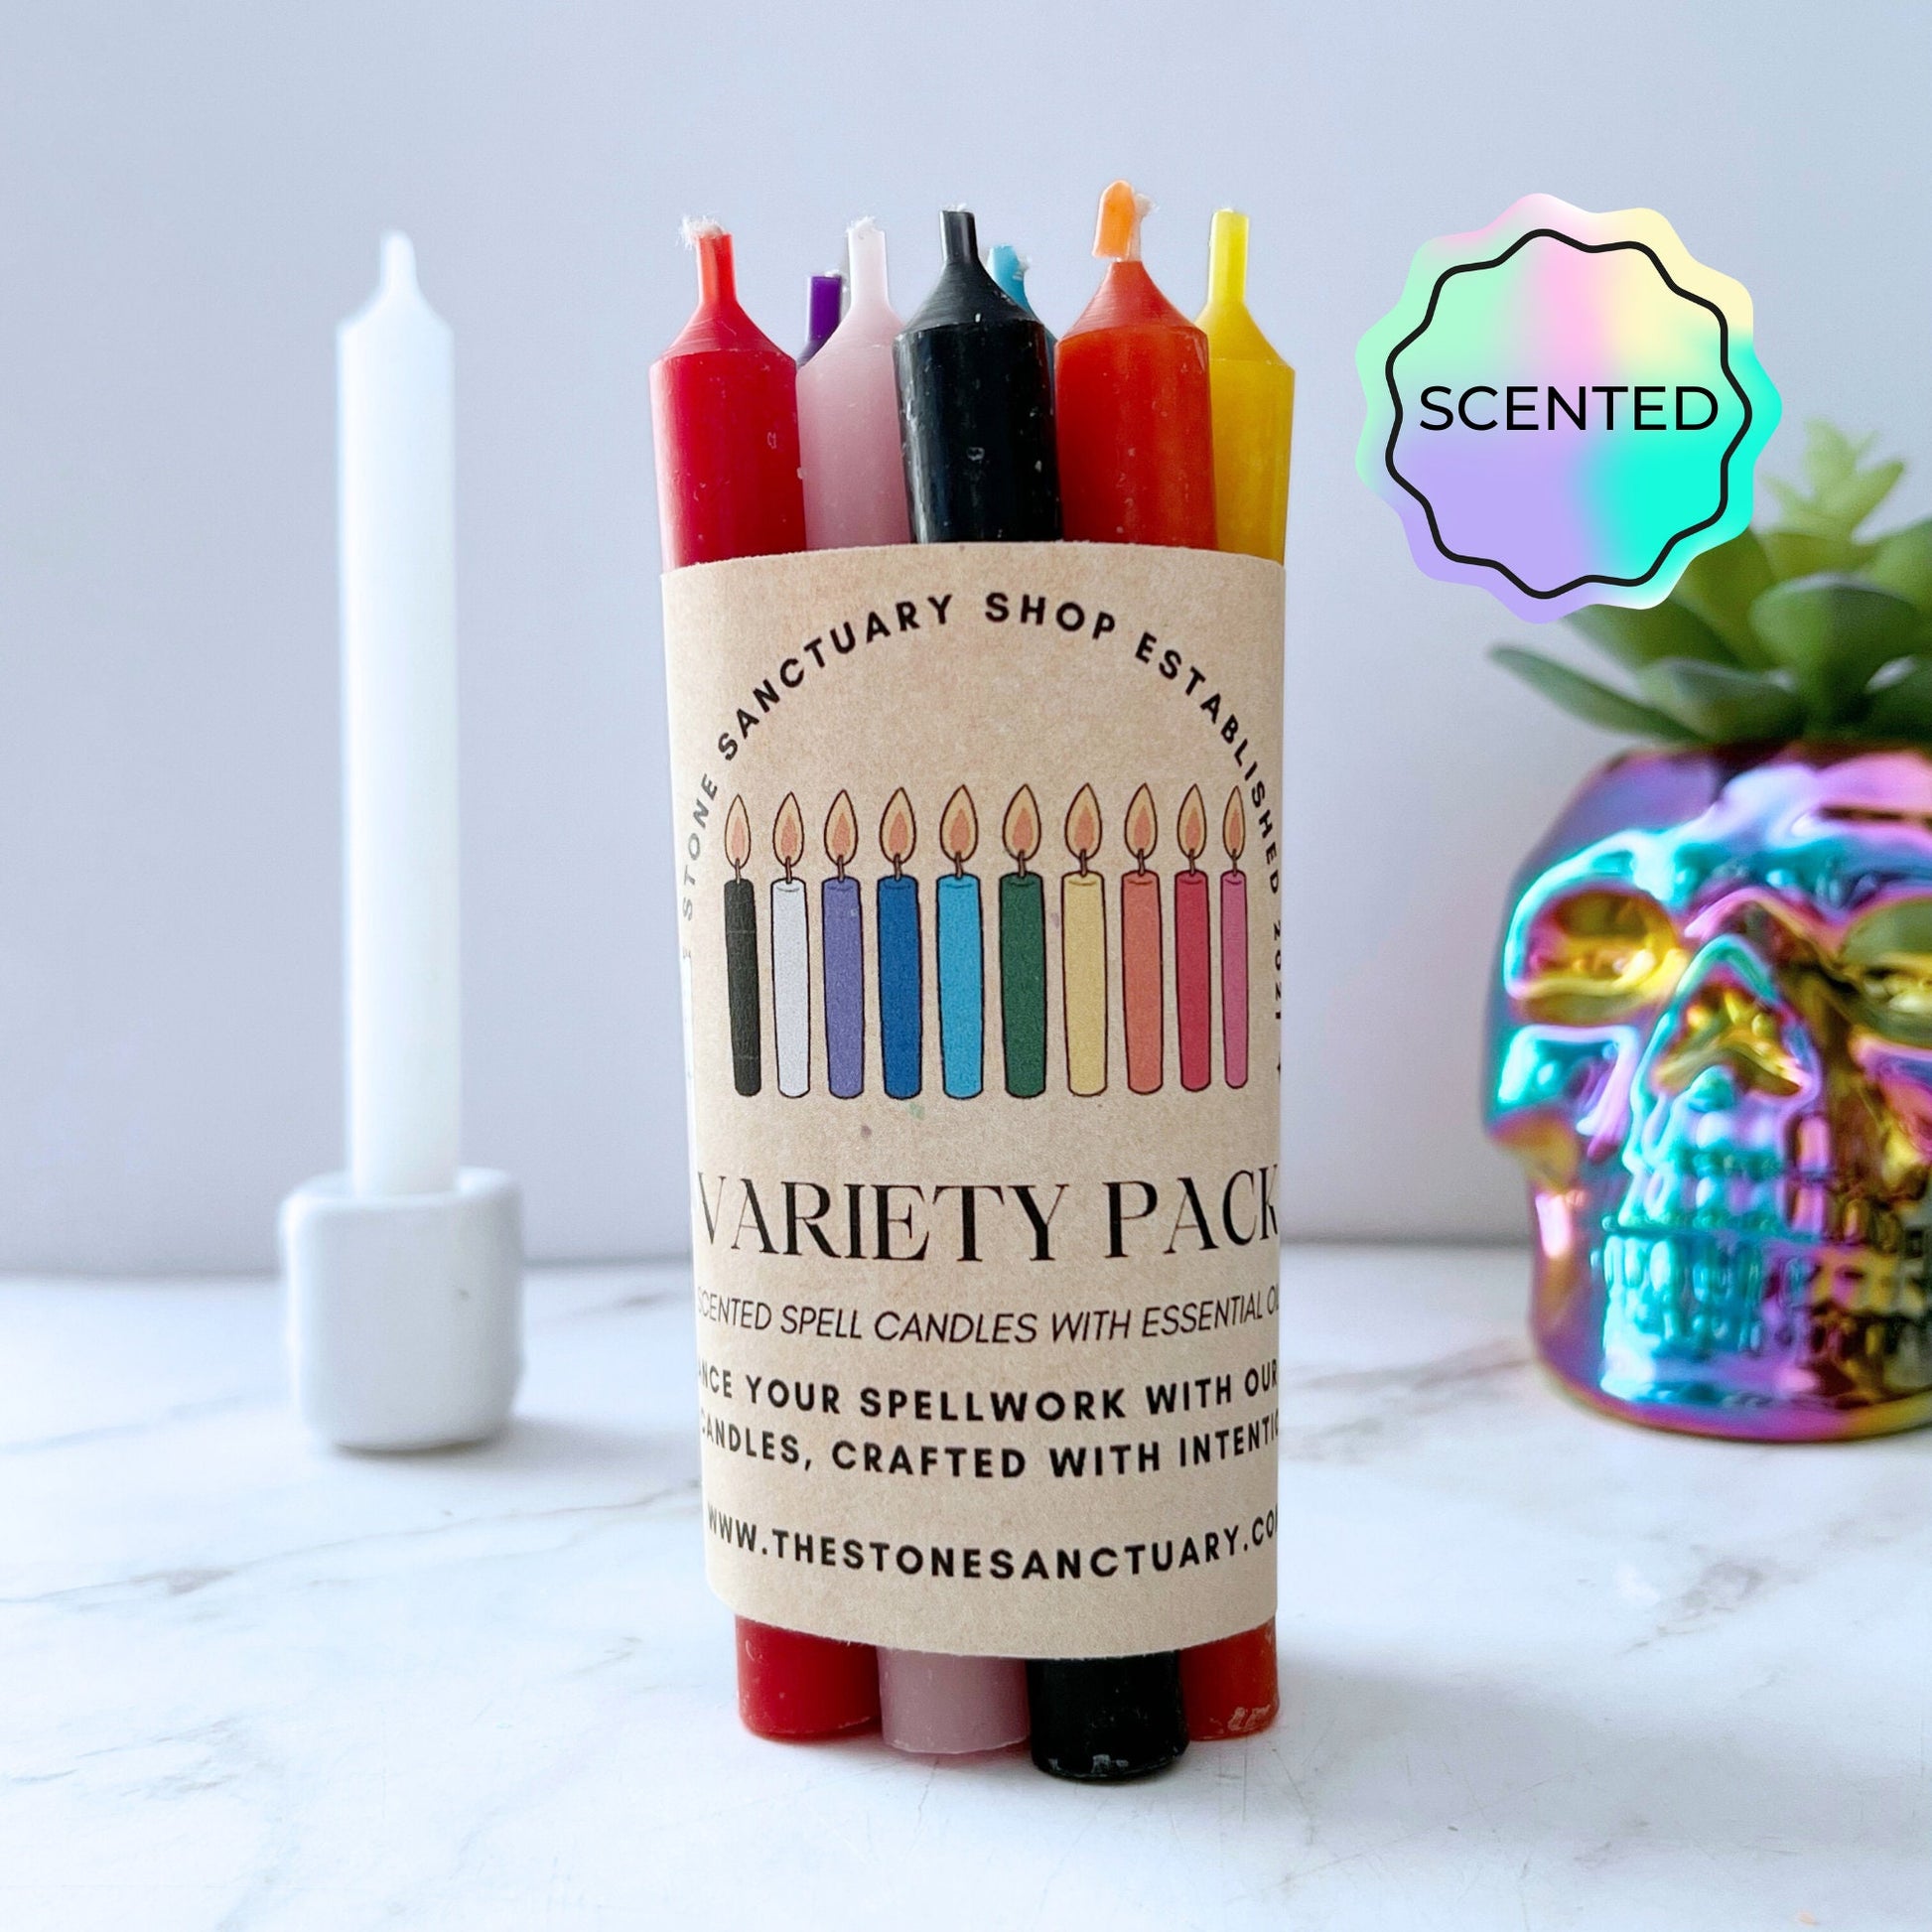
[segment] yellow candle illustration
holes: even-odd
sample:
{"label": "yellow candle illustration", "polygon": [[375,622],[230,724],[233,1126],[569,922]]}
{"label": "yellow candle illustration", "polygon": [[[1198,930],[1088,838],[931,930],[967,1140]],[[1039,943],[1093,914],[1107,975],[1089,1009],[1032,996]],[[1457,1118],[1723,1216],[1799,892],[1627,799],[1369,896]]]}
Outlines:
{"label": "yellow candle illustration", "polygon": [[1107,941],[1104,880],[1088,868],[1101,843],[1102,823],[1098,802],[1090,786],[1083,785],[1069,808],[1064,831],[1065,843],[1078,869],[1061,877],[1061,940],[1065,1049],[1069,1092],[1087,1097],[1104,1092],[1107,1082]]}
{"label": "yellow candle illustration", "polygon": [[1213,215],[1210,238],[1208,302],[1196,320],[1208,340],[1218,549],[1283,561],[1296,374],[1263,335],[1245,304],[1248,239],[1248,216],[1225,207]]}

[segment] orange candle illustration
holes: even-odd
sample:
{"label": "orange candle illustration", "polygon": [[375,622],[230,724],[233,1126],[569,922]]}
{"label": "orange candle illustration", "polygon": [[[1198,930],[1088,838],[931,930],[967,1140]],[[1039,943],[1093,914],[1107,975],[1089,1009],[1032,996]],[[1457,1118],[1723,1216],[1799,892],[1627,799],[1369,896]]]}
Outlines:
{"label": "orange candle illustration", "polygon": [[1188,788],[1174,826],[1176,842],[1186,860],[1186,869],[1173,878],[1175,995],[1179,1077],[1183,1090],[1204,1090],[1211,1082],[1211,961],[1208,878],[1197,866],[1209,840],[1204,804],[1198,787]]}
{"label": "orange candle illustration", "polygon": [[1230,792],[1223,818],[1222,841],[1230,862],[1220,881],[1222,1033],[1224,1081],[1230,1088],[1241,1088],[1247,1083],[1249,1052],[1249,950],[1247,886],[1239,864],[1245,845],[1245,813],[1238,785]]}
{"label": "orange candle illustration", "polygon": [[778,1091],[785,1097],[802,1097],[810,1086],[810,990],[808,921],[805,884],[792,876],[804,853],[804,826],[797,798],[787,793],[773,823],[772,846],[784,876],[770,886],[773,1020]]}
{"label": "orange candle illustration", "polygon": [[728,1002],[735,1089],[741,1096],[756,1096],[761,1083],[761,1040],[757,908],[755,886],[742,876],[752,852],[752,833],[743,796],[735,796],[726,816],[723,844],[734,875],[724,886],[724,915]]}
{"label": "orange candle illustration", "polygon": [[1164,1073],[1164,993],[1163,922],[1159,880],[1146,863],[1158,840],[1158,822],[1151,790],[1144,784],[1133,796],[1126,819],[1125,842],[1137,861],[1136,869],[1122,876],[1121,893],[1123,1011],[1128,1084],[1134,1093],[1152,1093],[1162,1088]]}
{"label": "orange candle illustration", "polygon": [[1102,841],[1102,818],[1092,787],[1083,785],[1069,807],[1064,830],[1065,845],[1077,863],[1077,871],[1061,877],[1061,939],[1064,1033],[1068,1089],[1074,1095],[1089,1096],[1104,1093],[1107,1083],[1107,947],[1104,880],[1088,868]]}

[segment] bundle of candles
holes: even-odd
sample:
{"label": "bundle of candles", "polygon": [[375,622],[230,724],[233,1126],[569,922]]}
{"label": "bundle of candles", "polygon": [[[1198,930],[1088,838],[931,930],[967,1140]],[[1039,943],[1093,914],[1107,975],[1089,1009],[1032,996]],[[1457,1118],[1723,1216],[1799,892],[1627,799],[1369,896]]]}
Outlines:
{"label": "bundle of candles", "polygon": [[[885,234],[865,219],[848,231],[848,276],[812,279],[807,349],[795,362],[757,328],[736,298],[731,235],[712,223],[690,226],[701,286],[696,314],[651,372],[665,568],[789,552],[913,543],[1056,541],[1171,546],[1283,560],[1294,377],[1245,308],[1247,217],[1227,209],[1212,218],[1206,307],[1192,324],[1163,296],[1140,257],[1145,202],[1119,181],[1102,194],[1094,253],[1107,263],[1098,292],[1056,345],[1028,303],[1020,257],[1004,246],[982,263],[972,213],[942,213],[943,267],[928,300],[903,324],[890,304]],[[1237,1737],[1266,1727],[1279,1709],[1274,1623],[1176,1653],[1023,1660],[880,1649],[740,1619],[736,1628],[740,1710],[747,1726],[765,1737],[821,1738],[881,1724],[890,1745],[924,1753],[970,1753],[1030,1742],[1042,1770],[1087,1779],[1137,1776],[1172,1762],[1190,1740]],[[857,840],[843,793],[825,827],[840,896],[824,891],[826,1036],[831,1091],[859,1091],[858,885],[843,876]],[[737,1091],[756,1094],[762,1067],[754,888],[739,878],[727,886],[726,943],[752,962],[733,976],[730,1034]],[[1038,808],[1025,791],[1008,807],[1008,844],[1021,864],[1010,942],[1003,880],[1001,952],[1023,953],[1041,918],[1038,880],[1024,865],[1039,842]],[[1177,972],[1206,980],[1205,812],[1192,793],[1183,812],[1196,920],[1176,918]],[[790,878],[804,845],[798,805],[788,797],[773,836],[797,909],[789,943],[773,884],[773,957],[791,942],[804,984],[804,885]],[[1247,1079],[1246,946],[1222,963],[1239,981],[1239,1041],[1223,981],[1224,1064],[1231,1085]],[[945,1089],[979,1091],[979,983],[974,981],[970,1039],[942,1040]],[[883,1089],[895,1098],[919,1091],[917,1032],[907,1057],[885,1020]],[[1205,1085],[1206,991],[1181,1020],[1182,1085]],[[778,1088],[804,1049],[803,990],[790,1013],[776,994]],[[962,790],[944,813],[940,843],[956,866],[978,832]],[[1007,1070],[1045,1059],[1043,992]],[[881,1013],[891,972],[888,884],[914,891],[896,877],[879,890]],[[1069,976],[1086,893],[1064,899],[1062,941]],[[1068,1087],[1082,1093],[1074,996],[1068,977]],[[750,855],[742,804],[724,832],[734,870]],[[1238,790],[1224,819],[1236,881],[1242,834]],[[1099,919],[1100,897],[1070,822],[1067,836]],[[1132,987],[1126,1009],[1130,1086],[1137,1084]],[[941,1028],[945,1029],[945,899],[940,897]],[[972,963],[979,972],[978,880],[972,881]],[[836,986],[850,980],[849,1015],[834,1013]],[[913,818],[904,794],[900,840],[909,854]],[[897,870],[889,806],[881,841]],[[851,972],[835,973],[835,945],[851,949]],[[1157,1056],[1162,1025],[1157,983],[1151,1027]],[[1224,888],[1223,920],[1247,905]]]}

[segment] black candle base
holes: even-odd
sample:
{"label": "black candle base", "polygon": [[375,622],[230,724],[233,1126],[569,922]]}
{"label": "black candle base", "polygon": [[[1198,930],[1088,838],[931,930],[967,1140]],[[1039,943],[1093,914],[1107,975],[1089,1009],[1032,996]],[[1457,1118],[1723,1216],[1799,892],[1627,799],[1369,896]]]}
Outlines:
{"label": "black candle base", "polygon": [[1028,1663],[1032,1755],[1036,1766],[1051,1775],[1079,1781],[1110,1782],[1144,1776],[1162,1769],[1182,1755],[1187,1741],[1178,1652],[1117,1658],[1035,1661]]}

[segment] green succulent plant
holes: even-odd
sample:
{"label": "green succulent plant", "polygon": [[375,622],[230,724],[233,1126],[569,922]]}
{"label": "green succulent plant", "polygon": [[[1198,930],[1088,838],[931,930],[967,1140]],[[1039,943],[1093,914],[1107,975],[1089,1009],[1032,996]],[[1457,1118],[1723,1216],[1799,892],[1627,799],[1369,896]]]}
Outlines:
{"label": "green succulent plant", "polygon": [[1904,474],[1902,461],[1866,462],[1872,438],[1856,443],[1828,422],[1810,422],[1802,461],[1806,489],[1769,480],[1781,516],[1772,527],[1746,532],[1695,558],[1668,599],[1647,610],[1595,605],[1573,613],[1568,622],[1627,673],[1633,690],[1599,682],[1545,654],[1508,643],[1492,648],[1496,660],[1570,713],[1605,729],[1675,745],[1829,739],[1932,744],[1932,517],[1868,538],[1860,533]]}

